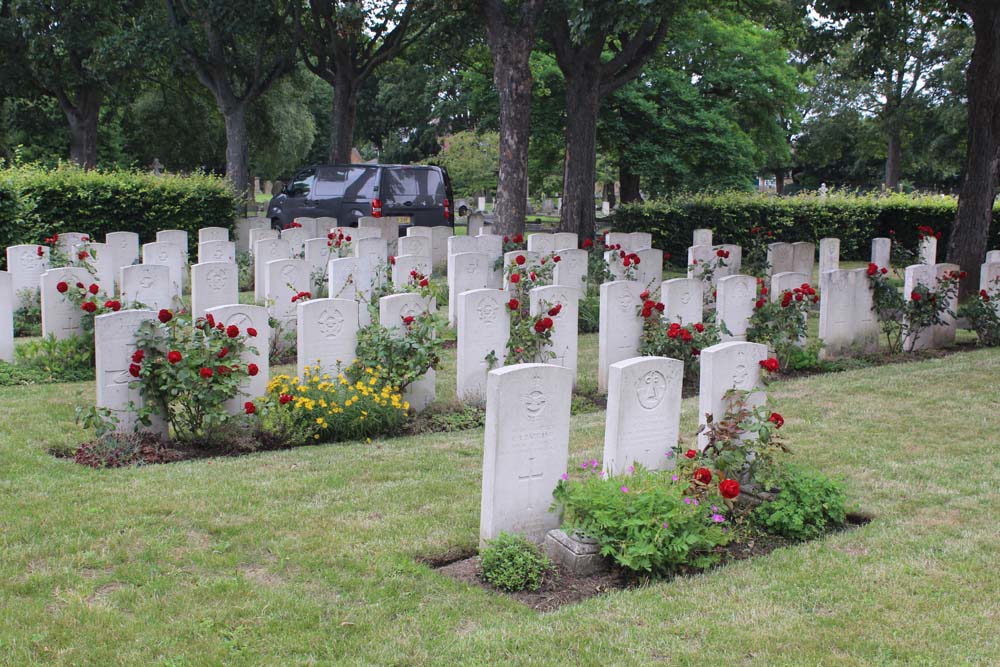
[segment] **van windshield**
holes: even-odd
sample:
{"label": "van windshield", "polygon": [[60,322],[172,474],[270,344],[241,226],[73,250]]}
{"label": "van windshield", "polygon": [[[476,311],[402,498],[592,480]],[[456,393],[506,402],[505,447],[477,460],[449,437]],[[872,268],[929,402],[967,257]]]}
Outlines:
{"label": "van windshield", "polygon": [[316,180],[313,187],[313,194],[315,198],[341,197],[348,201],[368,200],[374,196],[378,170],[371,167],[321,167],[317,168]]}
{"label": "van windshield", "polygon": [[381,193],[384,205],[393,206],[442,206],[446,197],[445,186],[441,173],[437,169],[419,168],[396,168],[386,169]]}

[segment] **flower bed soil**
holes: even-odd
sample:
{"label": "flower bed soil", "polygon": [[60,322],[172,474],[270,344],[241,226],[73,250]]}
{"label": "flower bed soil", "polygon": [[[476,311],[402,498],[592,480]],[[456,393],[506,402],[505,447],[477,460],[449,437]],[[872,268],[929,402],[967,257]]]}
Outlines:
{"label": "flower bed soil", "polygon": [[[511,598],[539,612],[551,611],[567,604],[572,604],[611,591],[640,587],[655,581],[664,581],[634,574],[613,566],[605,571],[586,576],[578,576],[556,564],[556,576],[547,576],[538,591],[507,592],[499,589],[488,583],[482,578],[477,555],[471,551],[452,551],[435,558],[418,558],[419,561],[429,565],[442,574],[465,584],[478,586],[491,592]],[[721,559],[717,567],[722,567],[728,563],[768,554],[776,549],[795,546],[800,543],[783,537],[753,530],[742,538],[724,546],[716,547]],[[873,520],[870,515],[858,513],[848,513],[846,526],[837,530],[848,530],[862,526]],[[677,576],[689,576],[700,574],[702,570],[681,571]]]}

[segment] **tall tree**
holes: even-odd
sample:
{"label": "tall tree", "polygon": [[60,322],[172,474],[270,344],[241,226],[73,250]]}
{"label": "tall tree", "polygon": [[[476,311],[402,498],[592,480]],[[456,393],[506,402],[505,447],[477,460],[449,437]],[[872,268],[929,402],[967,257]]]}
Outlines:
{"label": "tall tree", "polygon": [[51,97],[57,101],[69,127],[71,160],[88,169],[97,166],[98,126],[102,104],[135,70],[141,59],[141,47],[147,45],[144,18],[149,13],[142,0],[9,0],[0,7],[0,20],[3,24],[0,54],[8,65],[15,68],[36,95]]}
{"label": "tall tree", "polygon": [[595,184],[597,122],[601,99],[638,76],[647,60],[654,54],[666,35],[672,15],[685,0],[618,2],[599,0],[556,0],[548,4],[548,38],[553,46],[558,64],[566,80],[565,107],[566,117],[563,197],[559,229],[578,233],[582,237],[591,237],[595,230],[594,190]]}
{"label": "tall tree", "polygon": [[967,74],[968,114],[968,133],[967,154],[956,220],[950,236],[947,255],[949,262],[959,264],[967,273],[967,278],[962,285],[963,292],[968,293],[977,289],[981,263],[987,248],[989,232],[1000,173],[1000,4],[993,0],[969,0],[956,4],[972,18],[975,43]]}
{"label": "tall tree", "polygon": [[500,133],[498,185],[495,210],[497,232],[503,234],[516,234],[523,231],[528,191],[528,150],[531,121],[532,77],[529,61],[534,44],[537,25],[543,5],[542,0],[525,0],[521,2],[508,2],[504,0],[479,0],[478,5],[485,19],[487,38],[493,58],[493,80],[500,98]]}
{"label": "tall tree", "polygon": [[299,16],[300,4],[294,0],[248,0],[238,3],[222,0],[165,0],[174,43],[188,60],[198,79],[213,95],[224,120],[226,137],[226,174],[237,193],[245,199],[249,189],[249,141],[247,121],[251,104],[261,97],[279,78],[295,66],[300,35]]}

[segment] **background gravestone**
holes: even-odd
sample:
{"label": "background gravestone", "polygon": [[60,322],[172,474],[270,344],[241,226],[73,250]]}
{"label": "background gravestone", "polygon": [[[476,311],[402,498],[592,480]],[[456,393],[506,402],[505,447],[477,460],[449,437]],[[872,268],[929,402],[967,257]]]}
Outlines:
{"label": "background gravestone", "polygon": [[695,324],[703,321],[703,295],[704,285],[702,280],[695,278],[677,278],[661,282],[661,300],[665,307],[663,314],[665,321],[685,325]]}
{"label": "background gravestone", "polygon": [[235,243],[224,240],[211,240],[213,241],[199,242],[198,247],[198,263],[217,262],[236,262],[236,247]]}
{"label": "background gravestone", "polygon": [[[25,245],[18,245],[6,247],[7,270],[11,273],[12,289],[20,303],[37,303],[41,276],[49,267],[49,260],[50,250],[47,246]],[[42,255],[38,254],[38,248],[42,248]]]}
{"label": "background gravestone", "polygon": [[495,289],[483,289],[464,292],[458,296],[457,372],[456,388],[458,400],[481,403],[486,397],[486,377],[490,367],[486,359],[491,353],[496,359],[495,367],[503,367],[510,328],[506,293]]}
{"label": "background gravestone", "polygon": [[126,308],[133,308],[141,304],[145,308],[157,311],[161,309],[172,309],[174,305],[175,294],[171,286],[169,267],[161,265],[140,264],[123,267],[120,271],[119,281],[121,286],[121,301]]}
{"label": "background gravestone", "polygon": [[[379,321],[382,327],[401,333],[405,326],[403,319],[409,316],[416,317],[437,311],[433,297],[425,297],[417,293],[403,293],[382,297],[379,301]],[[422,412],[436,398],[436,371],[430,368],[424,375],[405,388],[403,395],[404,399],[415,412]]]}
{"label": "background gravestone", "polygon": [[329,374],[333,376],[348,367],[356,359],[357,338],[359,326],[357,303],[352,300],[327,298],[299,303],[297,309],[297,373],[299,378],[305,380],[304,370],[307,365],[312,367],[319,366],[319,374]]}
{"label": "background gravestone", "polygon": [[553,271],[553,284],[577,289],[581,299],[585,295],[587,287],[588,255],[587,250],[566,248],[558,251],[560,261],[555,264]]}
{"label": "background gravestone", "polygon": [[119,290],[121,286],[119,282],[121,268],[135,264],[140,261],[140,240],[139,235],[133,232],[124,231],[120,232],[112,232],[105,235],[105,244],[111,257],[110,261],[115,285]]}
{"label": "background gravestone", "polygon": [[[764,405],[766,397],[760,380],[761,376],[760,362],[768,358],[768,349],[766,345],[740,341],[728,341],[701,350],[700,361],[699,399],[698,405],[699,425],[706,425],[706,414],[712,415],[714,419],[721,419],[725,414],[727,408],[726,393],[732,389],[751,392],[747,400],[747,405],[750,409]],[[701,433],[698,437],[699,448],[703,449],[708,443],[707,434]]]}
{"label": "background gravestone", "polygon": [[756,292],[756,280],[753,276],[739,275],[721,277],[718,282],[716,303],[717,307],[717,320],[725,324],[730,334],[722,334],[722,341],[731,340],[745,340],[750,317],[753,313],[757,297]]}
{"label": "background gravestone", "polygon": [[233,262],[207,262],[191,266],[191,311],[194,318],[203,317],[208,309],[214,307],[239,303],[238,266]]}
{"label": "background gravestone", "polygon": [[59,341],[83,334],[81,321],[84,312],[56,289],[59,282],[66,282],[70,287],[78,283],[89,285],[92,277],[85,269],[78,267],[65,267],[47,270],[40,277],[40,291],[42,330],[42,337],[54,336]]}
{"label": "background gravestone", "polygon": [[487,288],[492,271],[491,261],[486,254],[475,252],[454,254],[449,257],[448,270],[448,292],[449,296],[448,311],[449,325],[454,327],[456,323],[458,297],[461,293],[472,290]]}
{"label": "background gravestone", "polygon": [[229,230],[222,227],[206,227],[198,229],[198,242],[203,243],[215,241],[229,241]]}
{"label": "background gravestone", "polygon": [[10,363],[14,363],[14,337],[13,314],[16,306],[12,275],[6,271],[0,271],[0,360]]}
{"label": "background gravestone", "polygon": [[245,378],[240,385],[240,394],[226,401],[226,409],[231,414],[243,414],[245,402],[255,400],[265,395],[269,379],[269,359],[271,331],[267,309],[262,306],[238,304],[210,308],[206,314],[210,314],[219,322],[227,327],[231,325],[237,326],[242,334],[246,335],[249,328],[256,329],[257,335],[252,337],[248,336],[245,350],[241,356],[240,361],[245,364],[255,363],[259,369],[258,375]]}
{"label": "background gravestone", "polygon": [[579,289],[563,286],[542,286],[531,289],[529,293],[529,307],[531,315],[536,318],[547,316],[549,311],[558,304],[559,308],[558,314],[549,316],[553,319],[553,325],[549,349],[556,355],[546,362],[569,369],[572,373],[575,381],[578,362],[578,345]]}
{"label": "background gravestone", "polygon": [[268,238],[257,241],[254,246],[254,300],[261,303],[266,297],[266,267],[269,262],[282,259],[290,259],[292,254],[290,246],[287,241],[277,238]]}
{"label": "background gravestone", "polygon": [[186,264],[186,258],[180,247],[173,243],[167,242],[146,243],[142,248],[142,260],[144,265],[154,265],[167,266],[169,270],[169,281],[172,297],[180,298],[183,293],[184,281],[183,274]]}
{"label": "background gravestone", "polygon": [[887,238],[873,238],[871,246],[871,257],[870,261],[880,268],[884,267],[888,269],[891,265],[891,239]]}
{"label": "background gravestone", "polygon": [[641,337],[643,320],[639,313],[642,302],[639,296],[644,288],[636,281],[615,281],[600,285],[599,314],[598,389],[603,392],[607,392],[609,368],[611,364],[637,356]]}

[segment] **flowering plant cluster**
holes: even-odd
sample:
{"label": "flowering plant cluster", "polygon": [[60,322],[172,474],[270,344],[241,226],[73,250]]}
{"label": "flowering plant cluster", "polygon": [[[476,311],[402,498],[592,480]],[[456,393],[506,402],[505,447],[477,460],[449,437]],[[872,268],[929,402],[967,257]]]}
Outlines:
{"label": "flowering plant cluster", "polygon": [[[88,266],[87,260],[97,256],[89,246],[90,236],[82,236],[81,241],[84,245],[76,248],[72,254],[63,251],[59,245],[60,236],[56,233],[44,239],[43,244],[49,246],[49,268],[59,268],[73,266]],[[43,257],[44,251],[40,244],[36,250],[38,256]]]}
{"label": "flowering plant cluster", "polygon": [[776,355],[782,368],[787,368],[789,362],[805,342],[807,335],[807,314],[819,300],[819,296],[814,288],[806,282],[792,289],[783,291],[779,300],[771,301],[768,297],[768,289],[762,279],[758,278],[758,297],[748,325],[747,337],[749,341],[767,344]]}
{"label": "flowering plant cluster", "polygon": [[[166,419],[178,441],[201,446],[212,446],[214,430],[231,419],[224,403],[236,396],[241,382],[259,372],[257,365],[242,363],[241,356],[257,333],[252,327],[245,329],[215,321],[211,315],[197,320],[193,325],[189,316],[161,308],[156,321],[143,322],[136,334],[137,350],[129,360],[128,373],[139,381],[139,389],[146,406],[140,413],[140,420],[147,426],[153,413]],[[253,402],[247,402],[243,408],[248,415],[257,411]]]}
{"label": "flowering plant cluster", "polygon": [[507,303],[507,310],[510,322],[510,332],[507,343],[506,364],[527,363],[543,363],[554,357],[554,352],[550,349],[554,317],[561,311],[561,304],[546,304],[545,312],[533,317],[530,313],[529,293],[532,288],[546,284],[547,279],[551,278],[551,267],[556,261],[554,256],[546,271],[545,265],[530,265],[524,255],[518,255],[507,269],[508,291],[510,298]]}
{"label": "flowering plant cluster", "polygon": [[639,354],[643,356],[661,356],[681,360],[684,364],[684,382],[691,385],[697,382],[699,371],[699,358],[701,350],[720,341],[720,330],[712,323],[698,323],[683,325],[676,322],[668,323],[662,316],[664,304],[653,299],[649,291],[645,291],[640,294],[642,302],[638,309],[638,313],[643,319],[643,329],[640,341]]}
{"label": "flowering plant cluster", "polygon": [[873,290],[873,303],[875,312],[891,353],[910,352],[922,333],[932,326],[944,324],[944,314],[956,315],[947,307],[958,292],[960,282],[966,278],[966,271],[952,271],[938,279],[933,288],[919,284],[911,292],[908,299],[889,281],[887,268],[870,263],[866,272]]}
{"label": "flowering plant cluster", "polygon": [[983,346],[1000,346],[1000,277],[970,298],[960,307],[959,314],[968,319],[971,326],[977,335],[979,344]]}
{"label": "flowering plant cluster", "polygon": [[716,547],[728,543],[732,536],[725,526],[726,519],[720,506],[724,504],[719,487],[709,482],[699,486],[696,496],[691,493],[692,485],[671,471],[654,472],[635,464],[627,476],[611,477],[597,471],[597,460],[583,463],[585,477],[581,480],[569,480],[567,473],[555,488],[553,509],[562,510],[563,530],[580,533],[598,541],[602,555],[612,558],[619,566],[633,571],[661,575],[672,573],[686,567],[703,569],[718,563],[719,557]]}
{"label": "flowering plant cluster", "polygon": [[620,263],[623,268],[619,271],[610,270],[610,273],[614,275],[620,275],[623,280],[634,280],[636,277],[637,268],[642,259],[635,253],[630,253],[623,249],[621,244],[606,246],[610,254],[610,264],[616,264]]}
{"label": "flowering plant cluster", "polygon": [[709,289],[715,282],[715,276],[719,269],[729,266],[726,260],[730,257],[730,251],[720,248],[715,251],[715,255],[711,260],[701,261],[694,259],[689,268],[691,268],[694,276],[701,279],[705,287],[703,291],[703,299],[705,307],[715,304],[716,292],[714,289]]}
{"label": "flowering plant cluster", "polygon": [[327,246],[330,247],[330,255],[340,258],[353,256],[352,247],[352,236],[344,234],[342,230],[327,233]]}
{"label": "flowering plant cluster", "polygon": [[605,238],[602,234],[595,239],[586,238],[581,242],[582,249],[586,250],[588,254],[588,261],[587,284],[588,290],[592,289],[597,290],[601,284],[613,279],[610,269],[604,255],[606,251],[612,249],[605,246]]}
{"label": "flowering plant cluster", "polygon": [[743,254],[741,266],[741,272],[747,275],[752,275],[759,278],[765,278],[770,267],[767,257],[768,245],[774,240],[774,232],[761,226],[750,227],[748,240],[743,245]]}
{"label": "flowering plant cluster", "polygon": [[425,311],[414,315],[403,316],[399,327],[390,328],[374,323],[359,330],[356,352],[357,359],[350,368],[349,376],[355,379],[360,378],[368,368],[378,367],[385,381],[395,387],[401,392],[425,375],[430,370],[440,368],[444,339],[437,335],[437,330],[444,325],[443,318],[435,313]]}
{"label": "flowering plant cluster", "polygon": [[79,282],[73,284],[63,281],[56,283],[56,290],[66,299],[83,311],[84,315],[81,320],[81,325],[87,334],[92,333],[94,328],[94,317],[111,312],[116,312],[122,309],[120,300],[107,298],[97,284],[92,282],[89,286]]}
{"label": "flowering plant cluster", "polygon": [[496,260],[493,267],[495,271],[503,268],[504,259],[505,253],[518,250],[522,251],[526,250],[527,246],[526,240],[522,234],[518,234],[513,236],[504,235],[502,245],[502,251],[500,255]]}
{"label": "flowering plant cluster", "polygon": [[331,442],[366,437],[389,432],[398,427],[404,418],[409,407],[396,387],[387,382],[380,366],[364,369],[357,380],[351,381],[343,372],[332,375],[319,372],[319,368],[306,366],[302,378],[280,375],[273,377],[268,384],[266,396],[257,401],[256,407],[260,417],[263,430],[287,445],[296,446],[318,441]]}

